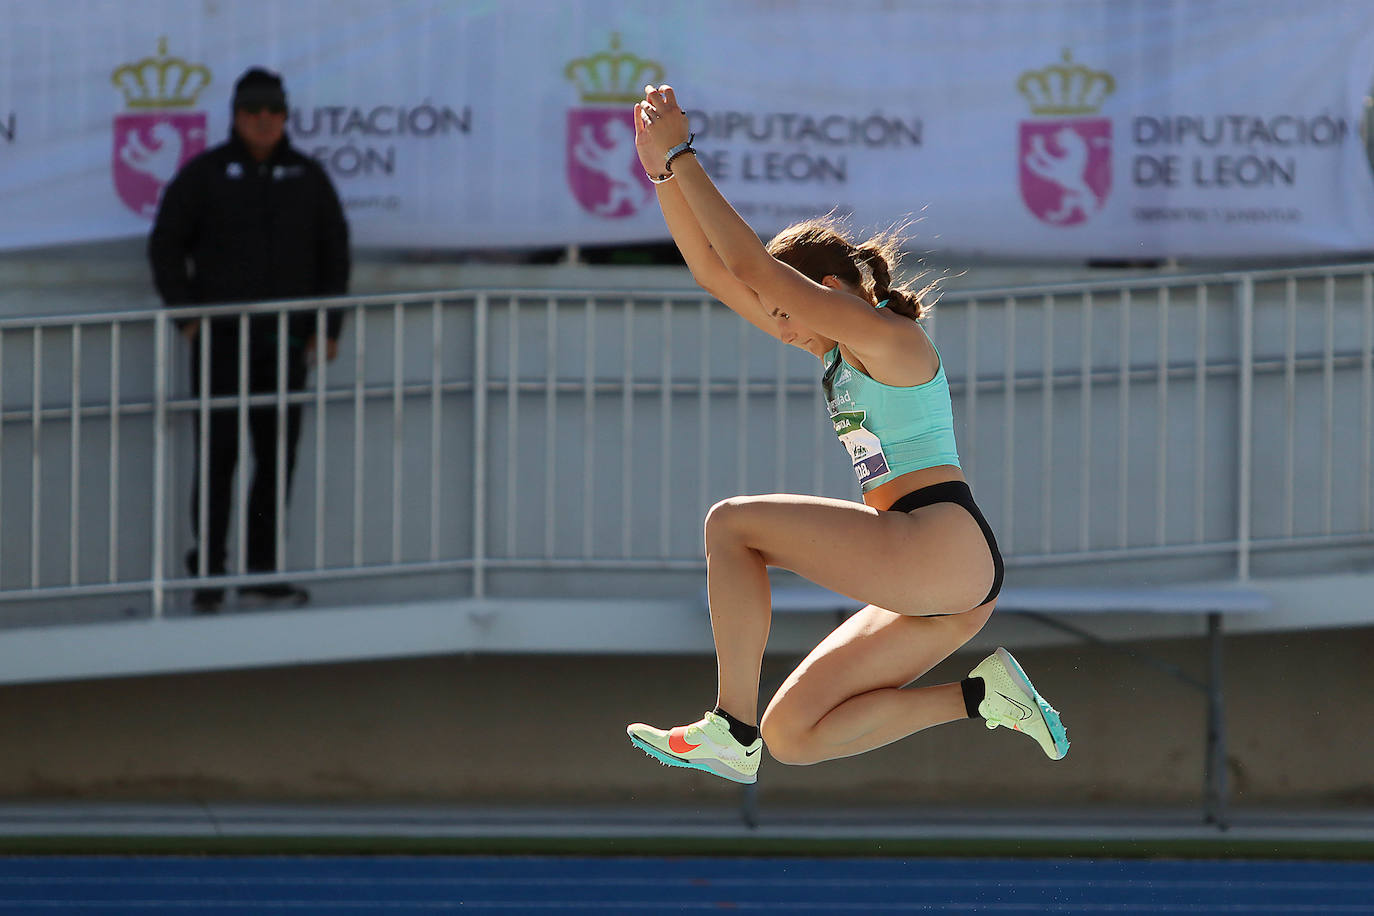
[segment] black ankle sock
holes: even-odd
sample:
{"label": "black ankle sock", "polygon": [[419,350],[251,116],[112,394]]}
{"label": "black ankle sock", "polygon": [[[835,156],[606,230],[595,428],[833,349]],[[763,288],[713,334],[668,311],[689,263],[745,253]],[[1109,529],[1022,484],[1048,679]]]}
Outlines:
{"label": "black ankle sock", "polygon": [[981,677],[977,678],[964,678],[960,683],[967,715],[970,718],[981,718],[978,708],[985,696],[986,690],[984,681]]}
{"label": "black ankle sock", "polygon": [[717,706],[712,712],[725,720],[733,737],[742,745],[747,747],[755,742],[759,736],[759,726],[746,725]]}

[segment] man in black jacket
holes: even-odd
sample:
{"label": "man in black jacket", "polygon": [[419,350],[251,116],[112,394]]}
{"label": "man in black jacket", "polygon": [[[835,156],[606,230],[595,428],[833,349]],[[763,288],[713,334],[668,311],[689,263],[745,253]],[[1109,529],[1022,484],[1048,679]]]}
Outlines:
{"label": "man in black jacket", "polygon": [[[337,195],[323,167],[291,146],[285,134],[286,94],[278,74],[252,67],[235,83],[231,139],[189,161],[166,187],[149,241],[148,253],[157,290],[167,306],[327,296],[346,293],[350,266],[347,224]],[[245,566],[252,573],[277,569],[277,409],[264,405],[247,411],[255,467],[247,505]],[[206,541],[186,556],[191,574],[224,574],[232,485],[238,450],[238,417],[235,408],[221,408],[209,413]],[[343,314],[329,314],[322,343],[314,309],[290,313],[287,325],[285,390],[303,390],[310,365],[318,356],[335,358]],[[240,389],[239,317],[226,315],[209,321],[209,396],[237,395]],[[253,316],[248,325],[246,390],[252,394],[278,391],[278,315]],[[288,493],[300,431],[301,405],[289,405],[286,411],[285,472]],[[239,588],[241,594],[304,603],[309,594],[285,582]],[[191,343],[191,384],[197,397],[201,390],[199,319],[182,323],[181,332]],[[198,588],[193,602],[197,612],[214,613],[223,603],[223,588]],[[199,455],[191,504],[193,530],[198,531]]]}

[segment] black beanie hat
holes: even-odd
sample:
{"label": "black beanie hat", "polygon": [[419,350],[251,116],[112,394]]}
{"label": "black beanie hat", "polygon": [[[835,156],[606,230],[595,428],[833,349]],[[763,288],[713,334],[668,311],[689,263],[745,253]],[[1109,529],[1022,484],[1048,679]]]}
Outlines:
{"label": "black beanie hat", "polygon": [[287,99],[282,80],[278,74],[260,67],[253,67],[244,72],[235,84],[232,105],[233,110],[245,109],[254,110],[264,107],[275,107],[286,108]]}

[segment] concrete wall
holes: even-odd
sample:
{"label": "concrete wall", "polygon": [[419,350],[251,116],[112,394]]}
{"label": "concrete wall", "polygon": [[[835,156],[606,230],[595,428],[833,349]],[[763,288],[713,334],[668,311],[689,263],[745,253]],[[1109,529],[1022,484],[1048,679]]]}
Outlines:
{"label": "concrete wall", "polygon": [[[0,689],[0,730],[7,748],[0,760],[0,796],[24,798],[499,801],[735,804],[739,790],[705,775],[659,766],[628,745],[622,728],[640,718],[666,725],[696,718],[714,697],[714,662],[708,657],[583,657],[477,656],[9,687]],[[1152,669],[1098,648],[1075,646],[1020,650],[1017,656],[1069,725],[1073,748],[1064,762],[1052,763],[1025,737],[964,722],[940,727],[860,757],[799,769],[765,759],[760,785],[761,803],[861,804],[889,799],[909,803],[1024,804],[1189,803],[1200,799],[1205,709],[1200,694]],[[1374,717],[1367,676],[1374,628],[1230,637],[1226,654],[1231,776],[1237,805],[1374,806],[1374,735],[1357,725]],[[1205,670],[1205,644],[1197,638],[1134,644],[1199,674]],[[927,676],[932,683],[961,678],[982,654],[959,653]],[[764,682],[776,684],[794,659],[769,659]]]}

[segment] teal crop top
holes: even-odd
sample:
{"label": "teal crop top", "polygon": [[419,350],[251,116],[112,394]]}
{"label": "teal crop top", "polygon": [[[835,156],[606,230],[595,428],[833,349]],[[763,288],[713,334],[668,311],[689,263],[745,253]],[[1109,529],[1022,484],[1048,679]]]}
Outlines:
{"label": "teal crop top", "polygon": [[936,350],[939,367],[933,379],[921,385],[902,387],[879,383],[845,361],[837,345],[822,358],[825,368],[821,382],[828,411],[838,437],[850,454],[856,474],[864,492],[911,471],[942,465],[959,465],[953,422],[951,398],[942,360]]}

